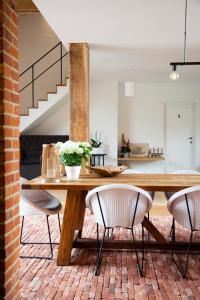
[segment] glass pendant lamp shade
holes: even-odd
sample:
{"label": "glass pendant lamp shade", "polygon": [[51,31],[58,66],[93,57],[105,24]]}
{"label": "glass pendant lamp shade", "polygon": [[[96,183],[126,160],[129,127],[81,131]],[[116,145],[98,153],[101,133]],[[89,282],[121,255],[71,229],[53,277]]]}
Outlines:
{"label": "glass pendant lamp shade", "polygon": [[135,83],[133,82],[128,81],[126,82],[125,83],[125,97],[134,97],[135,95]]}
{"label": "glass pendant lamp shade", "polygon": [[170,76],[170,79],[175,81],[175,80],[179,79],[179,75],[177,71],[176,70],[171,72],[169,78]]}

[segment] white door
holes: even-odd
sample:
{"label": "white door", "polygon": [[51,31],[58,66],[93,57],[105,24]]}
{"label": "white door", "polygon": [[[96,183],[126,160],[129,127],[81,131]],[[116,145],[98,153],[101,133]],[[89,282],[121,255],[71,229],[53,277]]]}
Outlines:
{"label": "white door", "polygon": [[194,122],[193,103],[166,103],[166,143],[165,147],[166,157],[166,171],[171,172],[180,169],[193,169],[193,149],[194,141],[193,126]]}

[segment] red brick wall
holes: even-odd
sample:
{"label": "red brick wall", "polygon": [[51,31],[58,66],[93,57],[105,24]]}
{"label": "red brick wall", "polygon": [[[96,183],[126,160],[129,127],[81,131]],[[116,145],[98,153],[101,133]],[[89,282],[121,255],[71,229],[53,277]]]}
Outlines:
{"label": "red brick wall", "polygon": [[19,200],[19,113],[19,101],[18,64],[18,31],[17,16],[15,10],[15,0],[0,0],[0,88],[0,299],[19,299],[18,269],[19,239],[19,210],[18,206]]}

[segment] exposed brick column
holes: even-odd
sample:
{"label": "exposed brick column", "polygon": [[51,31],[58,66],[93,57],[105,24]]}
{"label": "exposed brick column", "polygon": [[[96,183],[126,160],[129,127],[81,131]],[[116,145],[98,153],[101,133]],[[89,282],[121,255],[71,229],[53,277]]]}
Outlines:
{"label": "exposed brick column", "polygon": [[0,7],[0,89],[0,299],[19,299],[19,293],[18,270],[19,262],[18,256],[19,254],[19,209],[18,205],[19,201],[19,101],[18,58],[18,31],[17,16],[15,10],[15,0],[0,0]]}

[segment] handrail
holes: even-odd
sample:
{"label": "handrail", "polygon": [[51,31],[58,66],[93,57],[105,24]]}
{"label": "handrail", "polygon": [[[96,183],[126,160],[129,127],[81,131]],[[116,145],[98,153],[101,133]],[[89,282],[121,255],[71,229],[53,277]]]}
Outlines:
{"label": "handrail", "polygon": [[28,70],[32,68],[32,66],[33,66],[43,59],[45,57],[57,47],[63,43],[61,42],[60,42],[53,47],[47,52],[43,55],[36,61],[31,65],[24,71],[19,75],[19,77],[26,73]]}
{"label": "handrail", "polygon": [[[62,46],[63,48],[62,42],[60,42],[53,47],[47,52],[43,55],[31,65],[24,71],[18,76],[20,76],[24,75],[28,70],[32,70],[32,80],[21,89],[20,92],[21,92],[25,89],[30,85],[32,85],[32,108],[34,108],[34,99],[35,89],[34,82],[41,76],[45,73],[57,63],[60,61],[61,62],[60,67],[60,83],[62,86],[63,78],[63,74],[62,76],[63,70],[63,65],[62,67],[63,62],[63,58],[70,52],[68,50],[63,56],[63,51]],[[34,66],[39,62],[57,47],[60,46],[60,58],[56,60],[56,61],[35,77]]]}
{"label": "handrail", "polygon": [[[58,62],[62,59],[60,58],[51,65],[47,68],[41,73],[30,82],[19,91],[21,92],[22,91],[36,80],[41,76],[52,67]],[[68,52],[61,57],[63,58],[70,52]]]}

